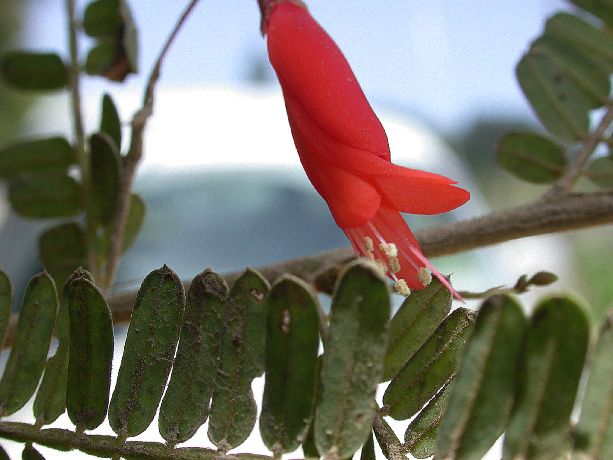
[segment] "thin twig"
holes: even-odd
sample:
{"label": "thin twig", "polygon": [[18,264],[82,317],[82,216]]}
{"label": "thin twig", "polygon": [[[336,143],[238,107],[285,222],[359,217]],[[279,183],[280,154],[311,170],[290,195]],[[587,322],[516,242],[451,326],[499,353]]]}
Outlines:
{"label": "thin twig", "polygon": [[575,183],[581,175],[585,166],[597,147],[605,137],[605,135],[613,122],[613,104],[608,104],[606,111],[596,129],[590,134],[577,154],[572,164],[551,188],[542,196],[542,200],[546,201],[555,199],[561,195],[570,191]]}
{"label": "thin twig", "polygon": [[[91,178],[89,158],[86,149],[85,131],[84,126],[81,106],[79,52],[77,32],[78,28],[78,23],[76,16],[75,0],[66,0],[67,24],[69,34],[70,64],[68,69],[73,123],[75,140],[74,147],[79,164],[81,176],[82,192],[86,203],[91,190]],[[86,236],[87,262],[95,280],[99,278],[95,249],[96,229],[93,221],[90,217],[89,208],[86,204]]]}
{"label": "thin twig", "polygon": [[241,454],[221,455],[215,450],[204,448],[180,448],[169,450],[168,446],[160,442],[129,441],[124,444],[117,442],[117,438],[113,436],[78,433],[66,429],[50,428],[40,430],[33,425],[15,422],[0,422],[0,437],[20,442],[30,442],[61,451],[76,449],[82,452],[99,457],[111,458],[116,455],[125,458],[134,458],[151,459],[170,458],[180,460],[237,460],[246,455],[251,460],[272,460],[270,456],[251,454]]}
{"label": "thin twig", "polygon": [[123,169],[118,203],[111,236],[111,245],[106,266],[106,275],[102,286],[103,290],[107,290],[114,280],[122,253],[125,228],[130,210],[131,192],[135,174],[143,153],[144,132],[148,121],[153,112],[155,89],[160,76],[163,63],[169,51],[179,32],[191,13],[198,4],[199,0],[191,0],[183,12],[161,50],[150,74],[144,94],[142,107],[134,116],[131,123],[132,135],[129,149],[123,160]]}
{"label": "thin twig", "polygon": [[[530,236],[557,233],[613,223],[613,191],[584,194],[566,194],[556,201],[544,202],[539,201],[506,210],[496,211],[480,217],[451,224],[447,224],[416,232],[416,236],[425,254],[430,257],[448,255]],[[310,256],[289,260],[274,264],[255,268],[271,282],[283,274],[292,274],[321,289],[319,279],[327,279],[323,286],[331,286],[341,267],[355,256],[350,248],[341,248]],[[115,324],[125,323],[129,321],[136,293],[129,292],[113,296],[109,301]],[[13,317],[7,333],[4,347],[10,347],[14,337],[17,318]],[[224,273],[225,280],[231,284],[242,272]],[[186,290],[190,282],[185,282]]]}

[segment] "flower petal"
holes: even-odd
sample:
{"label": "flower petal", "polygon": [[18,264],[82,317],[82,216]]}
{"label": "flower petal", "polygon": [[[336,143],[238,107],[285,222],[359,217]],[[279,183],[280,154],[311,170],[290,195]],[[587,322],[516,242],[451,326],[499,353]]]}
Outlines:
{"label": "flower petal", "polygon": [[451,185],[443,176],[429,175],[432,177],[409,174],[401,169],[408,169],[397,166],[398,174],[385,177],[377,177],[375,181],[385,198],[393,207],[400,211],[415,214],[424,214],[429,215],[451,211],[469,201],[470,195],[468,191]]}
{"label": "flower petal", "polygon": [[270,60],[284,88],[300,101],[311,119],[316,120],[321,129],[342,144],[359,148],[389,158],[389,148],[385,131],[363,93],[355,76],[346,59],[336,44],[311,16],[306,9],[290,3],[282,3],[274,7],[270,15],[268,31],[268,51]]}

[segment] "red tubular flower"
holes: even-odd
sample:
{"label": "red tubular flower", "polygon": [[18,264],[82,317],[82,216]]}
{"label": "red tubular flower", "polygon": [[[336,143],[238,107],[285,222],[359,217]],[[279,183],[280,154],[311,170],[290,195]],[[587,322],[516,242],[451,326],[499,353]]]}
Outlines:
{"label": "red tubular flower", "polygon": [[453,185],[455,181],[442,176],[392,164],[386,133],[363,93],[345,57],[331,38],[310,15],[305,7],[295,0],[269,0],[263,11],[262,32],[268,35],[268,54],[283,91],[291,131],[302,164],[312,184],[327,203],[336,222],[344,231],[358,254],[376,261],[395,282],[398,291],[407,294],[413,289],[421,289],[430,282],[432,272],[457,296],[447,281],[424,257],[415,238],[399,212],[418,214],[435,214],[449,211],[465,203],[469,198],[468,192]]}

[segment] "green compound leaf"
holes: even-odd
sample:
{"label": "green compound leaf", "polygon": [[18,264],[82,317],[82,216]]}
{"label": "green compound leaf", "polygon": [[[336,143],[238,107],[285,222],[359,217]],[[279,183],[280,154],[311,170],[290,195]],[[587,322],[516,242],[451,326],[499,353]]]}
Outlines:
{"label": "green compound leaf", "polygon": [[472,333],[465,347],[460,368],[451,386],[451,394],[445,417],[439,430],[436,454],[442,458],[481,459],[503,432],[513,403],[514,393],[514,385],[517,380],[517,367],[527,326],[527,322],[521,307],[513,297],[506,295],[498,295],[489,298],[482,304]]}
{"label": "green compound leaf", "polygon": [[146,214],[146,204],[140,195],[132,193],[131,198],[130,208],[125,230],[123,248],[124,252],[135,242],[141,230]]}
{"label": "green compound leaf", "polygon": [[60,57],[54,53],[36,53],[21,51],[15,51],[4,54],[0,60],[0,73],[6,83],[16,88],[24,90],[55,90],[64,88],[67,84],[68,80],[68,74],[66,66]]}
{"label": "green compound leaf", "polygon": [[574,4],[579,7],[591,13],[597,17],[601,19],[610,26],[613,26],[613,3],[608,0],[569,0]]}
{"label": "green compound leaf", "polygon": [[106,133],[113,140],[118,151],[121,151],[122,141],[122,135],[121,122],[117,108],[112,98],[109,94],[104,94],[102,101],[102,110],[101,117],[100,132]]}
{"label": "green compound leaf", "polygon": [[372,432],[371,432],[366,443],[362,446],[360,460],[376,460],[374,445],[374,440]]}
{"label": "green compound leaf", "polygon": [[613,187],[613,158],[609,157],[602,157],[591,161],[584,173],[587,178],[597,186],[605,188]]}
{"label": "green compound leaf", "polygon": [[7,179],[15,179],[21,175],[35,173],[59,174],[65,173],[68,167],[76,162],[76,156],[72,147],[64,137],[51,137],[49,138],[25,141],[12,145],[0,150],[0,177]]}
{"label": "green compound leaf", "polygon": [[519,178],[532,183],[551,183],[558,179],[565,170],[567,163],[564,149],[549,139],[545,137],[530,133],[509,133],[503,137],[497,148],[497,160],[507,170]]}
{"label": "green compound leaf", "polygon": [[570,297],[552,297],[542,301],[536,306],[529,328],[524,347],[515,399],[515,405],[508,424],[504,444],[504,459],[527,458],[559,458],[562,449],[567,443],[570,430],[570,417],[582,371],[590,333],[590,323],[586,308]]}
{"label": "green compound leaf", "polygon": [[415,291],[405,300],[400,308],[390,321],[388,350],[385,358],[383,380],[387,381],[396,376],[401,369],[434,332],[450,311],[452,298],[450,293],[438,279],[434,278],[430,284],[423,290]]}
{"label": "green compound leaf", "polygon": [[[43,425],[53,423],[66,410],[66,393],[68,378],[68,369],[70,341],[70,317],[68,301],[68,289],[69,279],[64,286],[63,292],[56,321],[55,333],[58,343],[55,354],[47,360],[43,378],[37,392],[33,407],[33,413],[38,425]],[[72,276],[92,276],[83,270],[79,270]]]}
{"label": "green compound leaf", "polygon": [[376,268],[370,263],[359,260],[348,265],[339,280],[332,302],[329,333],[322,364],[321,379],[321,393],[315,416],[315,441],[319,452],[323,455],[333,455],[343,458],[350,457],[365,442],[372,427],[372,422],[376,407],[374,396],[383,371],[383,362],[387,348],[387,325],[390,314],[390,301],[387,283]]}
{"label": "green compound leaf", "polygon": [[6,274],[0,270],[0,348],[3,345],[9,323],[13,300],[13,289],[10,280]]}
{"label": "green compound leaf", "polygon": [[413,456],[420,459],[431,457],[436,453],[436,441],[440,426],[447,408],[451,386],[447,383],[428,403],[417,415],[408,426],[405,433],[405,446],[408,452]]}
{"label": "green compound leaf", "polygon": [[584,399],[582,404],[581,417],[575,429],[575,449],[577,453],[574,458],[579,459],[604,459],[613,458],[613,405],[609,402],[613,401],[613,358],[613,312],[611,312],[601,328],[597,345],[590,360],[590,370]]}
{"label": "green compound leaf", "polygon": [[166,265],[149,274],[142,283],[135,302],[124,348],[124,352],[109,410],[109,421],[112,429],[121,437],[135,436],[141,433],[151,424],[157,409],[172,366],[180,331],[185,302],[183,285],[177,275]]}
{"label": "green compound leaf", "polygon": [[228,295],[228,286],[221,276],[207,269],[194,278],[188,291],[186,306],[178,349],[170,381],[160,408],[159,423],[159,431],[163,438],[171,445],[183,442],[191,438],[208,417],[210,399],[214,390],[222,337],[224,328],[224,313],[225,301]]}
{"label": "green compound leaf", "polygon": [[474,313],[464,308],[456,309],[446,318],[423,346],[417,351],[387,388],[383,398],[384,405],[390,415],[397,420],[402,420],[410,418],[418,412],[428,400],[432,398],[439,390],[445,384],[456,374],[464,344],[471,331],[474,319]]}
{"label": "green compound leaf", "polygon": [[9,192],[9,200],[15,211],[22,216],[32,218],[54,218],[75,216],[81,209],[81,189],[75,179],[66,175],[52,176],[42,175],[34,175],[23,176],[11,182]]}
{"label": "green compound leaf", "polygon": [[97,0],[88,4],[84,12],[82,25],[85,33],[91,37],[113,36],[121,32],[122,22],[120,11],[120,0]]}
{"label": "green compound leaf", "polygon": [[316,297],[305,283],[294,277],[288,275],[281,278],[273,285],[266,302],[268,313],[268,323],[266,347],[266,376],[260,420],[260,432],[265,445],[272,451],[276,453],[290,452],[298,448],[305,438],[313,409],[319,340],[319,317]]}
{"label": "green compound leaf", "polygon": [[586,137],[589,130],[589,121],[588,112],[591,107],[585,102],[581,91],[568,76],[560,72],[559,67],[553,59],[538,49],[532,49],[521,59],[516,69],[516,76],[524,93],[541,122],[550,132],[565,141],[576,142]]}
{"label": "green compound leaf", "polygon": [[70,322],[70,344],[67,391],[66,401],[68,414],[71,420],[79,430],[96,428],[103,422],[106,416],[109,399],[114,342],[111,312],[100,290],[86,277],[78,274],[70,280],[67,288]]}
{"label": "green compound leaf", "polygon": [[78,224],[71,222],[48,229],[39,237],[39,256],[45,268],[53,277],[58,285],[63,284],[68,277],[79,267],[86,265],[86,254],[85,237],[84,233]]}
{"label": "green compound leaf", "polygon": [[45,460],[45,457],[36,449],[30,444],[26,444],[23,451],[22,452],[22,460]]}
{"label": "green compound leaf", "polygon": [[96,133],[91,136],[89,140],[91,157],[91,172],[92,176],[89,207],[92,219],[101,224],[108,224],[113,218],[118,204],[120,189],[120,169],[121,165],[120,161],[119,152],[112,139],[106,133]]}
{"label": "green compound leaf", "polygon": [[257,408],[251,389],[251,383],[254,378],[260,376],[264,370],[266,330],[266,310],[264,299],[270,288],[268,282],[256,271],[247,269],[236,281],[232,287],[225,307],[224,332],[222,339],[219,364],[216,379],[217,385],[213,395],[209,419],[208,437],[220,450],[226,451],[241,444],[250,434],[255,424],[257,412]]}
{"label": "green compound leaf", "polygon": [[33,277],[26,288],[19,316],[13,345],[0,384],[0,412],[2,416],[11,415],[24,406],[34,393],[44,369],[56,317],[58,305],[56,289],[52,278],[47,273],[42,273]]}

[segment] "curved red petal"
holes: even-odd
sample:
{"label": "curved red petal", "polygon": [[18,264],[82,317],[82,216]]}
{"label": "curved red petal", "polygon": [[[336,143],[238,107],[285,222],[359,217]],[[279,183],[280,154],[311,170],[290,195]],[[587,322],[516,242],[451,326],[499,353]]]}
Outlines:
{"label": "curved red petal", "polygon": [[299,100],[311,119],[316,121],[321,130],[342,144],[359,148],[389,158],[389,148],[385,132],[379,120],[369,104],[346,59],[336,44],[310,15],[307,10],[290,3],[281,3],[273,8],[269,18],[268,33],[268,49],[270,61],[278,76],[283,88]]}
{"label": "curved red petal", "polygon": [[441,179],[444,176],[430,175],[433,177],[413,175],[400,170],[407,168],[397,167],[400,173],[386,177],[378,177],[374,179],[378,187],[388,202],[397,210],[409,213],[431,215],[450,211],[466,203],[470,197],[469,192]]}

